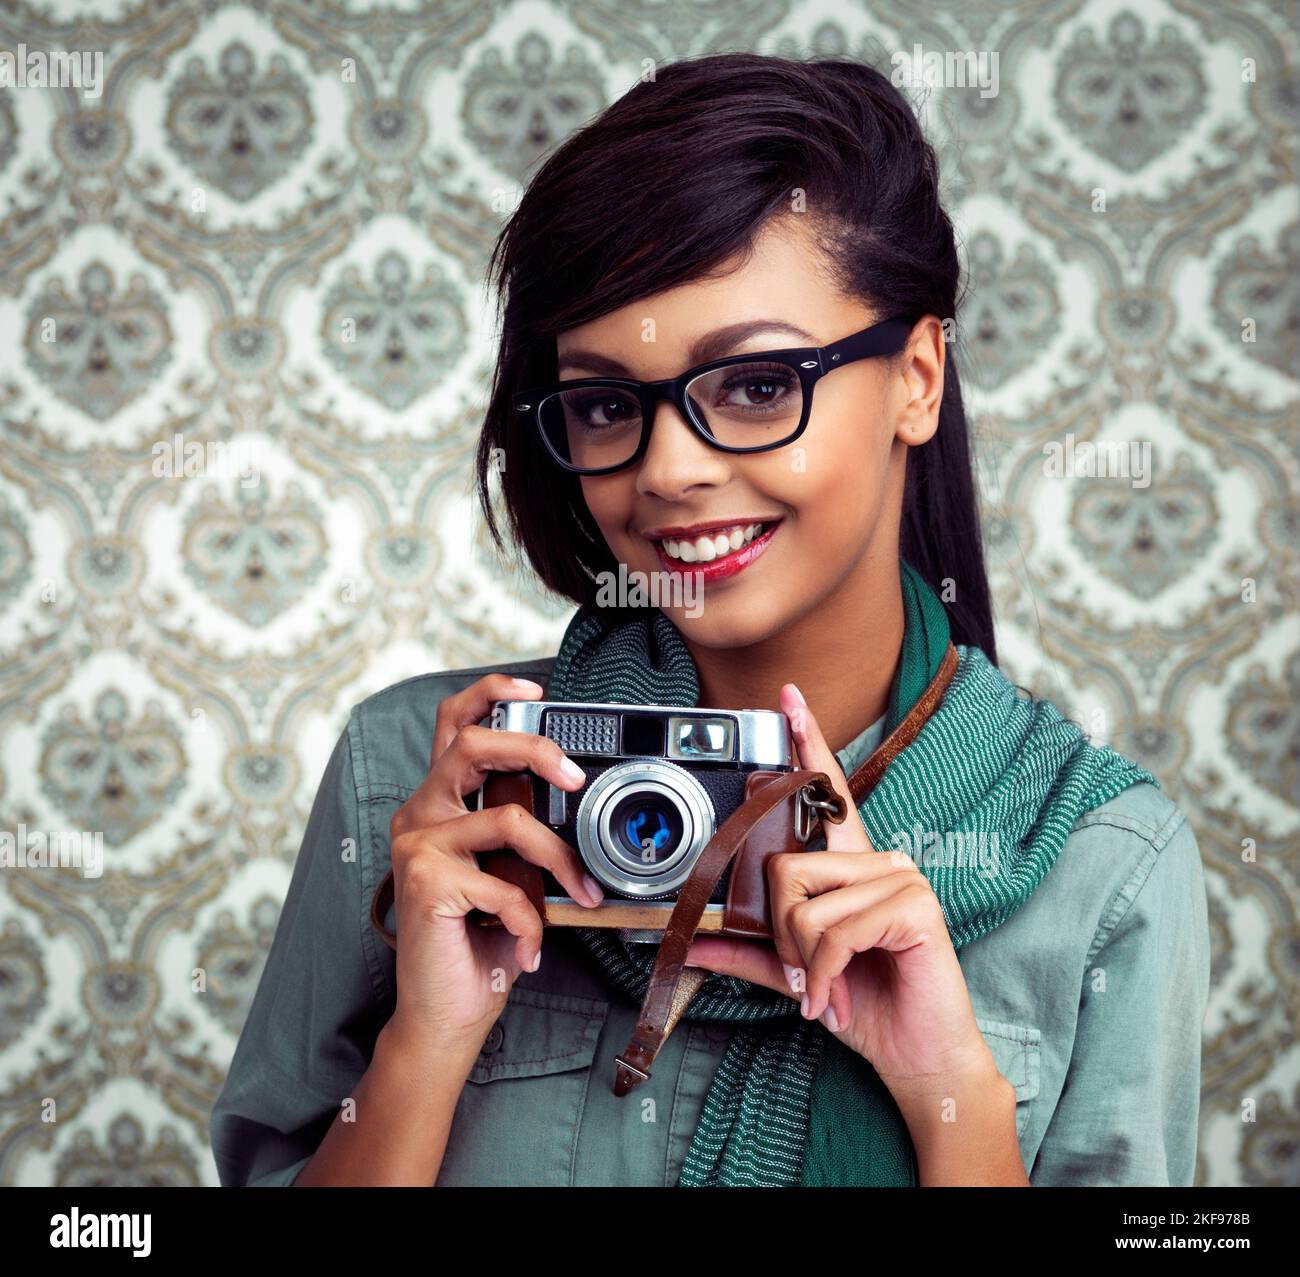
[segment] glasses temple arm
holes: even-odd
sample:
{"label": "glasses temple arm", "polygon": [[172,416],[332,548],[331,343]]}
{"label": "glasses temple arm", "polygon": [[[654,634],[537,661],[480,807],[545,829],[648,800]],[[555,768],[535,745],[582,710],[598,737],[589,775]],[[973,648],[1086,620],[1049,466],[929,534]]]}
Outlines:
{"label": "glasses temple arm", "polygon": [[901,350],[915,322],[907,318],[895,318],[875,325],[870,328],[822,348],[823,363],[827,371],[834,367],[860,359],[885,354],[893,354]]}

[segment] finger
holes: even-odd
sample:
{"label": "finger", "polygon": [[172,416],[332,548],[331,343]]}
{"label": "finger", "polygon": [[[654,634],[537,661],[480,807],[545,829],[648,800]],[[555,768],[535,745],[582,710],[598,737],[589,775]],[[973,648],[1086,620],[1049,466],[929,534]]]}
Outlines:
{"label": "finger", "polygon": [[438,918],[449,919],[464,925],[465,914],[476,908],[496,916],[515,939],[515,959],[521,971],[533,971],[533,960],[542,950],[542,919],[524,889],[466,863],[450,860],[438,867],[437,885],[428,887],[421,886],[418,868],[412,875],[404,876],[396,895],[399,937],[409,931],[409,922],[402,922],[403,913],[426,913],[436,927]]}
{"label": "finger", "polygon": [[488,716],[495,700],[529,700],[542,699],[544,689],[536,682],[498,673],[484,676],[468,687],[443,699],[439,704],[436,714],[430,768],[449,746],[459,730]]}
{"label": "finger", "polygon": [[[798,955],[798,963],[804,968],[803,987],[809,995],[811,1009],[815,994],[817,1009],[807,1018],[816,1018],[825,1009],[820,997],[825,987],[813,985],[814,966],[825,932],[877,901],[889,899],[907,886],[903,881],[886,878],[862,882],[797,901],[783,911],[782,929],[790,950]],[[841,966],[826,977],[827,981],[839,972]]]}
{"label": "finger", "polygon": [[837,758],[826,742],[819,725],[796,685],[790,682],[781,688],[779,703],[789,718],[800,765],[805,768],[825,773],[844,802],[848,813],[847,818],[839,823],[823,820],[821,824],[828,850],[873,850],[869,838],[849,794],[849,785]]}
{"label": "finger", "polygon": [[694,938],[688,950],[684,965],[703,968],[712,971],[737,977],[772,989],[798,1000],[800,994],[793,994],[779,958],[773,949],[767,943],[724,937],[707,936]]}
{"label": "finger", "polygon": [[[801,967],[787,968],[770,947],[762,943],[710,936],[696,938],[690,946],[684,965],[699,967],[722,974],[731,975],[772,989],[801,1003],[806,993],[805,981],[806,971]],[[840,1031],[850,1023],[852,1012],[852,998],[845,978],[841,975],[832,983],[831,1004],[835,1007],[838,1018],[834,1031]]]}
{"label": "finger", "polygon": [[435,847],[451,856],[476,865],[475,853],[505,849],[513,850],[523,859],[550,872],[574,900],[589,907],[597,906],[604,898],[599,884],[587,873],[574,848],[520,805],[512,803],[482,811],[470,812],[441,823],[433,829],[415,830],[403,835],[393,844],[392,853],[395,877],[413,859]]}
{"label": "finger", "polygon": [[400,810],[399,831],[420,828],[453,818],[465,811],[464,798],[482,785],[490,772],[531,772],[570,792],[581,788],[586,782],[585,772],[550,738],[529,733],[501,731],[473,724],[462,727]]}
{"label": "finger", "polygon": [[544,922],[524,889],[477,869],[463,888],[466,901],[482,912],[494,915],[500,920],[505,930],[515,938],[515,961],[521,971],[533,971],[539,965],[544,939]]}
{"label": "finger", "polygon": [[581,766],[567,756],[561,746],[549,737],[523,732],[502,731],[476,725],[463,727],[429,774],[436,777],[434,788],[445,795],[453,795],[458,799],[478,789],[491,771],[512,772],[531,771],[544,780],[570,791],[582,788],[587,778]]}
{"label": "finger", "polygon": [[858,851],[828,851],[772,853],[767,862],[770,898],[774,892],[789,893],[792,901],[816,896],[824,892],[866,881],[873,881],[897,874],[908,876],[921,874],[913,859],[901,851],[873,852],[867,856]]}
{"label": "finger", "polygon": [[[604,894],[599,884],[587,871],[576,850],[554,831],[543,824],[527,809],[518,804],[512,803],[469,814],[448,824],[462,826],[473,851],[512,849],[523,859],[548,871],[576,902],[594,908],[603,902]],[[452,841],[455,846],[457,834],[453,833]]]}
{"label": "finger", "polygon": [[[436,713],[429,769],[430,774],[462,727],[476,724],[488,715],[496,700],[535,699],[545,694],[536,682],[497,673],[484,676],[469,687],[442,699]],[[401,833],[445,819],[463,810],[462,791],[447,803],[444,791],[435,789],[427,774],[420,786],[396,811],[390,823],[390,839],[395,839]]]}
{"label": "finger", "polygon": [[[832,980],[828,1005],[820,1018],[832,1032],[841,1032],[848,1026],[852,1018],[853,1002],[847,979],[844,973],[840,973]],[[829,1023],[828,1012],[832,1011],[834,1015],[834,1023]]]}
{"label": "finger", "polygon": [[[765,864],[770,912],[773,926],[773,942],[782,962],[793,967],[804,966],[812,951],[805,949],[791,926],[791,910],[815,897],[864,881],[876,881],[896,873],[906,872],[891,853],[865,856],[859,851],[845,852],[815,851],[773,853]],[[904,855],[901,860],[916,873],[914,863]]]}
{"label": "finger", "polygon": [[885,882],[859,884],[819,897],[795,910],[792,924],[801,946],[809,954],[807,964],[808,1018],[820,1018],[829,1000],[831,983],[856,955],[878,947],[894,953],[915,945],[919,936],[914,922],[923,903],[921,891],[929,886],[915,881]]}

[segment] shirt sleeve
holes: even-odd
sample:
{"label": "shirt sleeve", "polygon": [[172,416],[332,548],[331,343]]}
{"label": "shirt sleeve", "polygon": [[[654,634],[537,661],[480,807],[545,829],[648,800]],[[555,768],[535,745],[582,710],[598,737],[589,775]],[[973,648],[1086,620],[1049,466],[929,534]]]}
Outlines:
{"label": "shirt sleeve", "polygon": [[1189,1186],[1194,1182],[1200,1098],[1201,1033],[1209,995],[1210,947],[1203,869],[1196,837],[1184,818],[1162,846],[1148,841],[1147,852],[1106,910],[1086,962],[1074,1046],[1061,1095],[1030,1172],[1030,1183],[1036,1186]]}
{"label": "shirt sleeve", "polygon": [[268,955],[224,1085],[210,1117],[210,1136],[219,1179],[223,1186],[289,1186],[314,1154],[346,1097],[369,1065],[382,1021],[362,946],[360,927],[368,912],[362,907],[361,842],[349,734],[346,729],[338,740],[319,785]]}

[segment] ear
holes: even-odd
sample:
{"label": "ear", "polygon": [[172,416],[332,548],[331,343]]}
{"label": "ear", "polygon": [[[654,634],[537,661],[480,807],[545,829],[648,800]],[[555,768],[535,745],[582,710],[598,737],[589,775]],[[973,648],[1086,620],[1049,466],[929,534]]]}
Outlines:
{"label": "ear", "polygon": [[946,350],[943,325],[938,317],[928,314],[918,321],[906,347],[897,358],[902,404],[896,423],[896,436],[901,442],[914,446],[927,442],[937,430],[940,405],[943,393]]}

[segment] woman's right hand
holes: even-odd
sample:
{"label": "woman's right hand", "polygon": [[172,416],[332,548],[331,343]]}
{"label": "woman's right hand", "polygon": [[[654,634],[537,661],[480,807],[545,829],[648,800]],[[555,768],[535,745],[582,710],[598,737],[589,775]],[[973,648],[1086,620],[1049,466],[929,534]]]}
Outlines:
{"label": "woman's right hand", "polygon": [[[390,834],[398,940],[396,950],[396,1008],[386,1033],[419,1048],[476,1055],[501,1010],[520,971],[535,970],[541,955],[543,923],[523,889],[480,870],[474,853],[507,848],[553,874],[574,900],[594,908],[604,897],[572,847],[518,803],[472,812],[464,803],[491,771],[528,771],[568,791],[580,789],[586,777],[555,742],[545,737],[478,726],[496,700],[540,699],[544,690],[535,683],[492,673],[439,703],[430,768],[422,784],[393,815]],[[473,908],[498,916],[505,928],[484,928],[466,921]]]}

